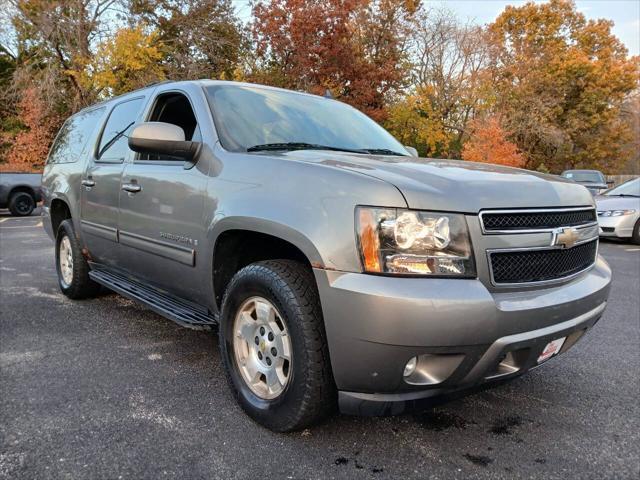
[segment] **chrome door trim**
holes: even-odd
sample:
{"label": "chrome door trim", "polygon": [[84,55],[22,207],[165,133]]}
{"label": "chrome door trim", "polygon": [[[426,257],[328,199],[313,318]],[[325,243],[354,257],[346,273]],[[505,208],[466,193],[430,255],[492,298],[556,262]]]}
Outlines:
{"label": "chrome door trim", "polygon": [[193,267],[195,264],[195,250],[187,247],[170,243],[129,232],[119,230],[118,234],[119,240],[121,244],[165,258]]}

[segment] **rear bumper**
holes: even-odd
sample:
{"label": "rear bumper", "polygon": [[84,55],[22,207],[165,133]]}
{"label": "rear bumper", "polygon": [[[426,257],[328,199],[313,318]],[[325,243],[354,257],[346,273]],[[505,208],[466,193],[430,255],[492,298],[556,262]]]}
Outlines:
{"label": "rear bumper", "polygon": [[[346,413],[368,414],[399,413],[407,404],[423,399],[517,376],[536,366],[538,357],[548,342],[561,337],[567,337],[560,354],[569,349],[597,322],[605,308],[610,286],[611,272],[605,261],[599,257],[594,267],[570,282],[551,288],[514,292],[490,292],[479,280],[397,278],[315,270],[322,304],[334,378],[339,391],[341,410]],[[415,356],[430,358],[437,373],[427,384],[408,384],[402,374],[407,361]]]}

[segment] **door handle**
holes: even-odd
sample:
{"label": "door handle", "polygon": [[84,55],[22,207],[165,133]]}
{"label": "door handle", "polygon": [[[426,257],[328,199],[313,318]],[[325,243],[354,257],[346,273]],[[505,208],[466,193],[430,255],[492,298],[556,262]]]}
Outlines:
{"label": "door handle", "polygon": [[121,187],[122,190],[131,193],[136,193],[141,191],[142,190],[142,186],[138,184],[133,183],[129,183],[127,184],[123,184]]}
{"label": "door handle", "polygon": [[94,187],[96,183],[94,180],[89,179],[85,179],[81,181],[81,184],[86,187]]}

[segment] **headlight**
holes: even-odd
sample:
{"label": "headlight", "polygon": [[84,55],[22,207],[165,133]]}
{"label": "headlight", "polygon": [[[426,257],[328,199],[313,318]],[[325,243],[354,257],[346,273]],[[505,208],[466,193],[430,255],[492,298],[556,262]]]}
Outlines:
{"label": "headlight", "polygon": [[469,277],[475,277],[476,273],[468,230],[463,215],[390,208],[356,207],[356,230],[359,249],[364,271],[370,273],[386,273],[402,275],[423,275]]}
{"label": "headlight", "polygon": [[628,215],[635,213],[635,210],[631,209],[629,210],[612,210],[600,211],[598,212],[598,216],[605,217],[614,217]]}

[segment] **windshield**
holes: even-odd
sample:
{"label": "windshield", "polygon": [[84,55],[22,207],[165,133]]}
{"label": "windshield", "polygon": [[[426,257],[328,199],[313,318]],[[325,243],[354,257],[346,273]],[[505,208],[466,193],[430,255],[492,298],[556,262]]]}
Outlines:
{"label": "windshield", "polygon": [[563,178],[564,177],[580,183],[606,183],[603,177],[598,171],[567,171],[562,174]]}
{"label": "windshield", "polygon": [[205,88],[207,93],[222,146],[229,151],[241,152],[262,150],[261,146],[271,147],[266,149],[299,149],[328,147],[332,149],[359,150],[363,153],[367,150],[381,150],[373,153],[408,154],[404,147],[379,125],[359,111],[341,102],[317,96],[243,85],[218,85]]}
{"label": "windshield", "polygon": [[605,192],[604,195],[611,196],[622,196],[626,195],[633,196],[640,196],[640,178],[637,178],[626,182]]}

